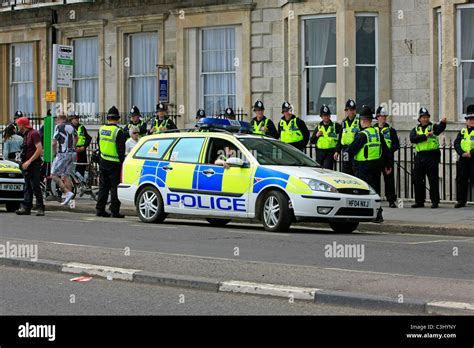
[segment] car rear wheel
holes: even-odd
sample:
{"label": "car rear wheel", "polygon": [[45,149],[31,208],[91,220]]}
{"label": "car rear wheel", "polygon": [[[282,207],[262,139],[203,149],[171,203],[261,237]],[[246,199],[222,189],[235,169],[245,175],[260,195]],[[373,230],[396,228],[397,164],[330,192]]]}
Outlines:
{"label": "car rear wheel", "polygon": [[137,197],[136,210],[140,220],[146,223],[160,223],[164,221],[167,215],[164,211],[164,206],[163,201],[161,195],[158,190],[154,187],[149,186],[142,189]]}
{"label": "car rear wheel", "polygon": [[291,210],[289,206],[289,201],[286,195],[279,191],[271,191],[263,198],[263,205],[261,213],[261,217],[265,230],[272,232],[287,231],[291,225],[292,219],[292,214]]}
{"label": "car rear wheel", "polygon": [[206,218],[206,219],[212,226],[221,227],[222,227],[228,224],[231,220],[229,219],[224,219],[210,218]]}
{"label": "car rear wheel", "polygon": [[10,203],[6,203],[6,208],[7,212],[14,212],[20,208],[20,203],[16,202],[8,202]]}
{"label": "car rear wheel", "polygon": [[351,233],[356,230],[359,224],[359,222],[331,222],[330,225],[334,232],[339,233]]}

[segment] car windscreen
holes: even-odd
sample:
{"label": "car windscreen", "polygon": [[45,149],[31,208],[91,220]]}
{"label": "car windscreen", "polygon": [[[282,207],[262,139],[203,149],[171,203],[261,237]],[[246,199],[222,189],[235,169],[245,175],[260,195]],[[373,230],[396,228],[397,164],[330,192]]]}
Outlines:
{"label": "car windscreen", "polygon": [[239,138],[240,142],[248,149],[261,165],[299,166],[310,167],[320,167],[319,164],[297,149],[290,145],[276,140],[249,138]]}

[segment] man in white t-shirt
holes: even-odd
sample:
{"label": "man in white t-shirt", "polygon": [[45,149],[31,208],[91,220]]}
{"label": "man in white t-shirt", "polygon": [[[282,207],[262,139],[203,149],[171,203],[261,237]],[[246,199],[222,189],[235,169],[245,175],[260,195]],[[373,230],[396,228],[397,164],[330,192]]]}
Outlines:
{"label": "man in white t-shirt", "polygon": [[72,185],[70,177],[73,169],[74,169],[74,164],[76,157],[75,147],[77,142],[77,133],[73,125],[67,122],[67,115],[59,115],[57,118],[57,124],[55,127],[53,138],[53,150],[55,154],[55,158],[53,162],[51,174],[53,179],[56,183],[63,191],[66,195],[65,200],[60,204],[65,205],[70,202],[74,195],[72,191]]}
{"label": "man in white t-shirt", "polygon": [[130,138],[126,141],[125,146],[125,155],[128,155],[132,149],[136,146],[139,140],[140,135],[140,131],[139,127],[133,126],[129,129]]}

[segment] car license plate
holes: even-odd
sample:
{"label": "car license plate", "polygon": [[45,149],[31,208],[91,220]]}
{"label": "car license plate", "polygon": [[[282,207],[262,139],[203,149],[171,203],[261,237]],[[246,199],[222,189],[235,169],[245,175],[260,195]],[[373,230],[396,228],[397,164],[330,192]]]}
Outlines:
{"label": "car license plate", "polygon": [[5,191],[23,191],[23,184],[1,184],[0,186],[0,190]]}
{"label": "car license plate", "polygon": [[369,208],[370,206],[370,202],[369,200],[351,199],[347,199],[347,206],[353,208]]}

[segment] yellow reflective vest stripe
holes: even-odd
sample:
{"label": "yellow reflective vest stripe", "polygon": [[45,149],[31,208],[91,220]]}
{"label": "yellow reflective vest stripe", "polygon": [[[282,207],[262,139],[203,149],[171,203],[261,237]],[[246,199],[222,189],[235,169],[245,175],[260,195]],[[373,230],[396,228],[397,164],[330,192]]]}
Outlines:
{"label": "yellow reflective vest stripe", "polygon": [[160,128],[166,128],[168,127],[168,123],[169,119],[167,118],[161,121],[158,119],[155,120],[155,122],[154,129],[155,129],[154,133],[160,133]]}
{"label": "yellow reflective vest stripe", "polygon": [[332,149],[336,147],[337,145],[337,139],[336,128],[334,123],[331,123],[327,129],[323,124],[318,125],[318,130],[323,134],[318,139],[316,146],[319,149]]}
{"label": "yellow reflective vest stripe", "polygon": [[377,160],[381,158],[382,154],[381,139],[381,135],[379,129],[374,127],[369,127],[361,132],[367,137],[367,142],[362,149],[358,152],[354,158],[357,161],[368,161]]}
{"label": "yellow reflective vest stripe", "polygon": [[292,119],[291,119],[289,123],[282,119],[280,122],[281,130],[281,134],[280,139],[282,142],[289,143],[293,143],[301,141],[304,139],[302,132],[299,129],[297,125],[297,119],[296,117]]}
{"label": "yellow reflective vest stripe", "polygon": [[[416,151],[418,152],[431,151],[439,149],[439,143],[438,136],[433,135],[433,137],[427,138],[427,140],[416,144]],[[429,124],[428,128],[427,126],[423,132],[423,130],[421,126],[417,126],[416,131],[417,135],[427,135],[428,133],[433,131],[433,126]]]}
{"label": "yellow reflective vest stripe", "polygon": [[119,131],[122,131],[118,126],[114,125],[106,125],[99,128],[99,145],[101,157],[102,159],[115,162],[120,162],[117,149],[116,142],[116,138]]}
{"label": "yellow reflective vest stripe", "polygon": [[463,128],[461,131],[462,136],[463,134],[463,138],[461,141],[461,148],[463,151],[464,152],[472,152],[470,151],[474,150],[474,130],[473,130],[469,133],[467,128]]}
{"label": "yellow reflective vest stripe", "polygon": [[382,128],[380,131],[384,137],[388,148],[391,149],[392,145],[391,137],[391,127],[389,126]]}

